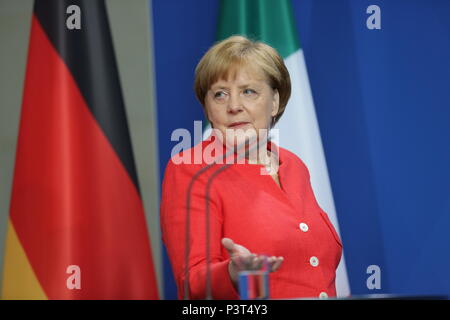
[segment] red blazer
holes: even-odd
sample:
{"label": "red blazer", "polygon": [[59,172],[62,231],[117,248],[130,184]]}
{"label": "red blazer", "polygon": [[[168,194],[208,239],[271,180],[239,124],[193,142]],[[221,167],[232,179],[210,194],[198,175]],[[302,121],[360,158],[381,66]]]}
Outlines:
{"label": "red blazer", "polygon": [[[234,164],[217,175],[211,186],[210,201],[210,248],[212,293],[214,299],[239,299],[238,293],[231,282],[228,272],[229,255],[221,244],[221,238],[227,237],[244,246],[254,253],[285,257],[283,263],[279,270],[270,274],[270,298],[285,298],[335,296],[335,272],[341,257],[342,247],[340,240],[326,214],[317,203],[311,187],[308,169],[297,156],[285,149],[278,147],[280,168],[278,172],[281,189],[269,175],[260,175],[263,165],[247,164]],[[162,188],[162,197],[160,211],[162,238],[166,246],[178,289],[179,299],[184,297],[184,269],[186,210],[186,195],[189,183],[196,172],[207,165],[203,160],[201,164],[176,164],[173,157],[166,167]],[[213,172],[222,165],[216,164],[197,179],[193,186],[191,200],[191,219],[189,271],[190,299],[204,299],[206,278],[205,207],[205,190],[207,181]],[[211,141],[204,141],[193,148],[178,154],[187,158],[194,151],[205,150]],[[269,149],[277,146],[269,144]]]}

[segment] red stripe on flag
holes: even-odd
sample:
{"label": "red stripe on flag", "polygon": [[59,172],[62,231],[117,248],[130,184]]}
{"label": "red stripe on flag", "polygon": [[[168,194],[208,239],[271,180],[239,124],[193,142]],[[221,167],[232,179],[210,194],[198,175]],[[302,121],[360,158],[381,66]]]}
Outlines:
{"label": "red stripe on flag", "polygon": [[[37,19],[33,17],[17,153],[11,208],[11,219],[30,262],[45,292],[50,299],[157,299],[158,295],[142,202],[134,185],[119,159],[88,109],[71,74],[52,46],[42,29]],[[65,282],[69,276],[66,272],[68,265],[78,265],[81,270],[81,289],[68,289]]]}

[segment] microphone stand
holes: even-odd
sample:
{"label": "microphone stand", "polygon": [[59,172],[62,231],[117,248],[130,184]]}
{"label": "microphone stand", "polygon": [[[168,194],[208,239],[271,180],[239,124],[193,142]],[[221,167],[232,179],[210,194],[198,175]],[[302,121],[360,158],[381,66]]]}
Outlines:
{"label": "microphone stand", "polygon": [[[198,170],[191,179],[187,190],[186,203],[186,217],[185,240],[185,255],[184,260],[185,264],[184,281],[184,300],[189,300],[189,279],[190,273],[189,269],[190,239],[190,209],[192,189],[195,181],[203,174],[217,163],[214,162]],[[215,171],[209,179],[208,179],[205,193],[206,209],[205,219],[206,227],[206,258],[207,264],[206,279],[207,299],[212,299],[211,287],[210,254],[210,230],[209,196],[211,185],[213,178],[230,166],[230,164],[225,164]],[[222,161],[232,154],[234,153],[234,147],[222,156]],[[267,141],[267,136],[263,141],[250,148],[249,152],[258,147],[263,143]],[[242,142],[236,149],[236,152],[246,145],[246,142]]]}
{"label": "microphone stand", "polygon": [[[213,180],[222,172],[231,166],[231,164],[224,164],[213,172],[209,178],[208,178],[205,190],[205,214],[206,236],[206,300],[212,300],[211,274],[210,241],[210,193]],[[267,136],[264,136],[264,138],[261,142],[257,136],[256,141],[253,146],[249,147],[248,153],[250,154],[256,147],[257,151],[260,146],[268,141]],[[237,149],[238,150],[247,144],[245,140]],[[241,157],[236,159],[236,161],[240,160],[243,156],[238,154]],[[234,148],[230,152],[234,152]],[[250,140],[249,144],[252,142]],[[245,149],[244,154],[245,156]]]}
{"label": "microphone stand", "polygon": [[[186,217],[185,240],[185,255],[184,260],[185,264],[184,281],[184,300],[189,300],[189,274],[190,276],[189,267],[189,261],[190,247],[189,243],[190,239],[190,211],[191,195],[193,186],[195,181],[203,174],[212,167],[216,163],[214,162],[204,167],[197,171],[190,181],[187,192],[186,201]],[[232,150],[222,155],[222,161],[235,152],[233,148]],[[241,145],[239,148],[243,147]]]}

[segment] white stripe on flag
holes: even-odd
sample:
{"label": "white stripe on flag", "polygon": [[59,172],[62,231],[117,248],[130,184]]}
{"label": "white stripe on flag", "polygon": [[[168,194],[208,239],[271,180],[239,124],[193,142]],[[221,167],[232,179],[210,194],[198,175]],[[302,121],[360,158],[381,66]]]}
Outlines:
{"label": "white stripe on flag", "polygon": [[[292,85],[292,94],[284,114],[275,127],[279,129],[279,140],[280,146],[285,148],[294,153],[304,161],[310,172],[312,187],[317,200],[322,209],[327,213],[337,232],[340,234],[327,167],[326,163],[315,110],[310,87],[304,58],[303,51],[300,49],[285,59],[285,63],[290,73]],[[350,291],[345,264],[344,254],[343,254],[337,271],[336,282],[337,293],[339,297],[350,296]]]}

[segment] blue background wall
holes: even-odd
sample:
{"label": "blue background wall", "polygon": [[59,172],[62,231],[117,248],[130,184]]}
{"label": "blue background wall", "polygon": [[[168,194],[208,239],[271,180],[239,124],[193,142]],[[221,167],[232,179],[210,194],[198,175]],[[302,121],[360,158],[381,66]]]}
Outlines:
{"label": "blue background wall", "polygon": [[[376,293],[411,294],[450,294],[450,206],[450,0],[388,0],[384,1],[346,0],[292,0],[298,32],[304,53],[326,156],[346,257],[348,275],[353,295]],[[193,120],[203,120],[203,114],[192,90],[194,69],[199,59],[214,41],[218,6],[218,0],[153,0],[154,39],[158,110],[160,155],[160,171],[164,170],[174,143],[170,141],[171,131],[177,128],[193,129]],[[381,290],[368,290],[366,286],[366,268],[373,263],[381,267]],[[374,3],[381,8],[381,30],[367,30],[366,25],[366,8]],[[165,298],[176,298],[174,285],[170,278],[170,266],[166,260]]]}

